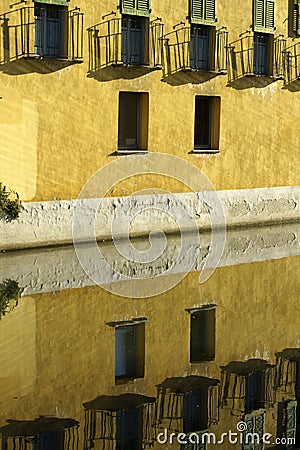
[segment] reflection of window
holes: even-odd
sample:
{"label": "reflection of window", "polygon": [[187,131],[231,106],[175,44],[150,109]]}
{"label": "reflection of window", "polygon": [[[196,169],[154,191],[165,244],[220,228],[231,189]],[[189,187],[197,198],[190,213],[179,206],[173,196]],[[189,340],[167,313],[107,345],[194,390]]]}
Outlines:
{"label": "reflection of window", "polygon": [[122,15],[122,53],[121,58],[123,63],[131,64],[136,65],[141,65],[145,63],[145,39],[145,33],[147,28],[146,18],[138,16],[130,16]]}
{"label": "reflection of window", "polygon": [[135,408],[133,409],[118,411],[116,417],[116,450],[139,450],[142,444],[143,426],[143,408]]}
{"label": "reflection of window", "polygon": [[186,433],[205,430],[208,428],[208,411],[207,407],[208,403],[208,391],[203,389],[189,392],[184,395],[183,400],[183,432]]}
{"label": "reflection of window", "polygon": [[196,96],[195,103],[195,112],[194,135],[194,150],[207,149],[218,149],[219,145],[219,134],[220,112],[220,97]]}
{"label": "reflection of window", "polygon": [[139,323],[117,326],[115,332],[115,379],[117,380],[139,378],[144,376],[145,346],[145,326],[144,322]]}
{"label": "reflection of window", "polygon": [[35,20],[35,54],[47,57],[67,57],[67,17],[68,11],[67,7],[63,7],[59,6],[40,3],[36,3],[34,8]]}
{"label": "reflection of window", "polygon": [[252,411],[257,410],[263,406],[264,398],[264,378],[262,371],[251,374],[246,379],[245,403],[245,412],[248,413]]}
{"label": "reflection of window", "polygon": [[148,121],[148,94],[146,93],[120,92],[119,97],[119,116],[118,139],[118,148],[122,150],[134,150],[147,149]]}
{"label": "reflection of window", "polygon": [[209,361],[215,358],[215,306],[205,309],[194,310],[190,311],[191,317],[190,346],[190,361],[193,362]]}
{"label": "reflection of window", "polygon": [[32,450],[63,450],[64,448],[64,431],[62,430],[58,430],[54,431],[50,431],[45,433],[42,433],[36,436],[33,441],[33,445]]}

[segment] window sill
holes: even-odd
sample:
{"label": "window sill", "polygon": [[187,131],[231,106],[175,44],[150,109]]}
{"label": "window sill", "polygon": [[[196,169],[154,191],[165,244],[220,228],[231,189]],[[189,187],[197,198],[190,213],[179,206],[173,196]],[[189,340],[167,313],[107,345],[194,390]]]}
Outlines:
{"label": "window sill", "polygon": [[194,149],[189,153],[192,154],[217,154],[221,152],[221,150],[219,149],[208,149],[204,148],[202,149]]}
{"label": "window sill", "polygon": [[117,155],[125,155],[142,154],[146,154],[150,152],[148,150],[140,149],[118,149],[116,152]]}
{"label": "window sill", "polygon": [[119,68],[138,69],[145,69],[149,71],[162,70],[163,66],[161,65],[152,65],[144,63],[139,64],[135,64],[127,62],[116,62],[111,65],[115,68]]}

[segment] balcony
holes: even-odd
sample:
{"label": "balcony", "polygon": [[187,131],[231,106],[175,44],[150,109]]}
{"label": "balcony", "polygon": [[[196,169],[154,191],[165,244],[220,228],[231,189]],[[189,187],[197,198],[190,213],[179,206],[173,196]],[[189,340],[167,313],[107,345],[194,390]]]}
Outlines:
{"label": "balcony", "polygon": [[247,32],[246,36],[241,37],[237,40],[232,42],[228,45],[228,73],[229,83],[233,84],[239,80],[248,77],[248,84],[243,87],[249,87],[253,85],[257,87],[266,85],[276,80],[284,78],[284,71],[283,54],[286,44],[286,40],[281,36],[274,38],[273,34],[261,33],[253,33]]}
{"label": "balcony", "polygon": [[284,69],[285,83],[286,87],[294,88],[296,90],[300,90],[300,43],[299,42],[285,49],[283,52]]}
{"label": "balcony", "polygon": [[214,77],[218,75],[226,74],[227,70],[227,54],[226,50],[228,41],[228,33],[224,27],[218,30],[211,26],[191,25],[181,27],[169,33],[164,36],[164,77],[169,77],[188,72],[188,81],[185,74],[184,82],[191,81],[194,75],[194,81],[198,83]]}
{"label": "balcony", "polygon": [[[103,69],[118,68],[132,69],[138,69],[139,72],[134,71],[137,76],[141,72],[147,72],[162,68],[162,46],[163,26],[159,18],[151,22],[145,17],[122,15],[122,18],[113,18],[97,24],[88,29],[89,55],[89,73],[91,77]],[[118,76],[114,69],[113,78]]]}
{"label": "balcony", "polygon": [[23,61],[23,67],[25,60],[32,60],[27,65],[28,70],[30,66],[33,71],[39,71],[39,66],[33,63],[40,63],[40,65],[47,60],[49,63],[48,68],[52,65],[53,70],[60,68],[71,63],[82,62],[83,56],[83,15],[78,8],[69,11],[67,7],[60,7],[51,5],[37,4],[33,7],[24,7],[18,10],[10,11],[0,16],[0,64],[3,68],[17,66]]}

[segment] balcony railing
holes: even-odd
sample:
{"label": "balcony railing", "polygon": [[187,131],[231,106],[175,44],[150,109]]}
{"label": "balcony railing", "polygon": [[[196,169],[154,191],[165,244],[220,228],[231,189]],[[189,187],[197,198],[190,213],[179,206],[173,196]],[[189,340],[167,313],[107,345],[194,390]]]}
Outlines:
{"label": "balcony railing", "polygon": [[300,79],[300,44],[299,42],[294,45],[287,48],[283,51],[284,69],[285,81],[286,85],[292,83]]}
{"label": "balcony railing", "polygon": [[227,69],[227,54],[226,50],[228,42],[228,33],[225,28],[216,30],[212,27],[196,27],[189,25],[177,29],[169,33],[164,36],[164,62],[166,74],[171,75],[181,71],[212,72],[218,74],[226,73]]}
{"label": "balcony railing", "polygon": [[6,13],[0,16],[0,64],[5,64],[23,58],[44,58],[61,59],[73,61],[81,61],[83,57],[83,15],[78,8],[71,10],[56,8],[52,14],[47,15],[47,7],[40,7],[38,11],[36,6],[34,7],[24,7],[20,9]]}
{"label": "balcony railing", "polygon": [[280,37],[274,39],[271,34],[265,42],[261,40],[261,41],[252,34],[250,34],[228,44],[228,73],[229,81],[234,81],[243,77],[250,76],[259,76],[267,78],[278,79],[284,79],[284,64],[283,55],[286,45],[286,40]]}
{"label": "balcony railing", "polygon": [[135,18],[128,18],[124,24],[124,18],[113,18],[88,28],[89,46],[89,72],[94,72],[109,66],[145,66],[150,68],[161,68],[162,64],[162,47],[163,25],[159,20],[151,22],[144,21],[141,26],[137,25]]}

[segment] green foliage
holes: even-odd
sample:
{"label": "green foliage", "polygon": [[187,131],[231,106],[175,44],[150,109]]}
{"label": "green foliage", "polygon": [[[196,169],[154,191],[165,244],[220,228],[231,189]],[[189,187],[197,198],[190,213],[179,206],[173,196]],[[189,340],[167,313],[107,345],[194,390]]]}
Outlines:
{"label": "green foliage", "polygon": [[[11,221],[16,220],[19,216],[21,209],[20,200],[19,202],[18,194],[8,189],[1,182],[0,185],[0,216],[2,215],[6,220]],[[13,194],[15,197],[14,199],[10,199]]]}
{"label": "green foliage", "polygon": [[10,302],[14,299],[16,303],[15,306],[17,306],[19,297],[20,297],[23,290],[24,289],[20,288],[18,282],[14,280],[10,279],[6,279],[1,285],[0,283],[0,320],[7,313],[10,306]]}

